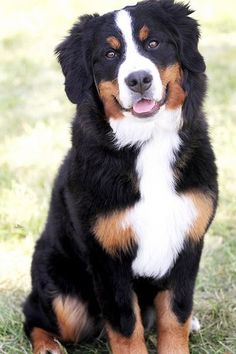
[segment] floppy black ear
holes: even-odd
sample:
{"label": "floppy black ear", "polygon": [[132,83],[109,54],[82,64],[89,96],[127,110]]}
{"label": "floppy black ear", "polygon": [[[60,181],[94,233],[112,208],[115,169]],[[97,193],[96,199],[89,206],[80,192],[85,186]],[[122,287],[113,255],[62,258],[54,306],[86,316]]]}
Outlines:
{"label": "floppy black ear", "polygon": [[179,58],[182,64],[183,69],[185,68],[192,72],[199,73],[203,73],[206,68],[204,60],[198,49],[198,43],[200,35],[199,30],[199,26],[197,21],[191,17],[189,17],[194,11],[190,9],[189,4],[176,3],[171,0],[162,0],[163,8],[167,11],[167,16],[171,16],[170,26],[173,25],[172,29],[174,30],[176,43],[178,48],[179,54]]}
{"label": "floppy black ear", "polygon": [[188,69],[190,71],[197,73],[202,73],[205,71],[206,67],[204,60],[202,56],[199,52],[198,48],[199,32],[197,28],[197,23],[195,20],[191,19],[192,20],[194,25],[192,29],[193,29],[192,33],[181,33],[180,46],[180,59],[183,67]]}
{"label": "floppy black ear", "polygon": [[86,26],[93,18],[99,16],[95,14],[96,15],[86,15],[81,17],[78,22],[72,28],[69,35],[62,43],[58,45],[55,51],[58,57],[58,60],[62,68],[62,71],[65,76],[65,90],[68,97],[72,103],[79,104],[83,100],[85,92],[92,86],[93,82],[93,77],[90,69],[91,63],[91,59],[89,56],[89,35],[86,36]]}
{"label": "floppy black ear", "polygon": [[[200,35],[199,30],[199,26],[196,20],[190,17],[185,17],[185,19],[179,27],[180,43],[180,56],[183,67],[187,68],[190,71],[197,73],[202,73],[205,71],[206,67],[204,60],[198,49],[198,44]],[[187,6],[188,14],[190,14],[193,12]]]}

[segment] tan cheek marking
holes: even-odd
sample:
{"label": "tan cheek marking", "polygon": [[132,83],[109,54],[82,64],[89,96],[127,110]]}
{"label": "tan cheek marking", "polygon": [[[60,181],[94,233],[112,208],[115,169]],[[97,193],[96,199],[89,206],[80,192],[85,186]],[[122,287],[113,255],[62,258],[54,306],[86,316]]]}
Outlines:
{"label": "tan cheek marking", "polygon": [[177,62],[176,64],[171,65],[164,68],[161,68],[160,73],[161,79],[164,86],[166,87],[169,82],[174,82],[181,79],[181,75],[180,66]]}
{"label": "tan cheek marking", "polygon": [[166,104],[167,109],[174,110],[183,105],[186,95],[180,83],[181,81],[181,69],[178,63],[175,64],[167,67],[160,70],[160,74],[163,86],[166,88],[168,84],[168,96]]}
{"label": "tan cheek marking", "polygon": [[176,83],[169,83],[169,87],[168,88],[169,92],[168,97],[166,104],[167,109],[174,110],[183,105],[186,95],[179,83],[175,82]]}
{"label": "tan cheek marking", "polygon": [[119,49],[121,45],[119,40],[114,36],[111,36],[107,38],[107,42],[111,47],[112,48],[116,50],[118,50]]}
{"label": "tan cheek marking", "polygon": [[148,38],[149,32],[150,32],[148,27],[145,25],[140,29],[139,33],[139,37],[140,41],[144,41]]}
{"label": "tan cheek marking", "polygon": [[103,81],[99,83],[98,88],[100,96],[104,106],[105,113],[107,118],[113,118],[118,119],[123,117],[123,114],[121,108],[116,99],[119,93],[119,90],[117,80],[112,80],[114,81]]}
{"label": "tan cheek marking", "polygon": [[189,340],[189,336],[191,325],[191,315],[188,319],[184,324],[181,324],[173,312],[171,308],[171,295],[170,291],[166,290],[158,294],[155,299],[155,303],[157,318],[157,327],[158,349],[158,354],[165,354],[169,353],[180,354],[189,354],[189,348],[188,344]]}
{"label": "tan cheek marking", "polygon": [[87,308],[85,304],[83,304],[75,298],[69,296],[65,297],[59,296],[53,300],[53,306],[56,316],[61,336],[64,341],[74,342],[78,342],[86,331],[88,331],[90,326],[90,321],[88,315]]}
{"label": "tan cheek marking", "polygon": [[114,255],[118,250],[128,251],[132,245],[134,241],[134,234],[132,228],[129,226],[124,226],[124,222],[126,214],[126,211],[117,211],[109,215],[103,216],[99,216],[92,230],[95,236],[98,241],[102,246],[109,254]]}
{"label": "tan cheek marking", "polygon": [[48,351],[57,354],[63,354],[63,352],[60,347],[58,343],[54,340],[54,336],[40,328],[35,327],[32,331],[31,334],[31,340],[33,348],[33,353],[36,354],[40,354],[45,353]]}
{"label": "tan cheek marking", "polygon": [[110,344],[112,350],[112,354],[148,354],[148,352],[145,344],[143,324],[142,323],[139,306],[137,300],[136,295],[134,298],[134,310],[136,321],[133,333],[130,337],[124,337],[119,333],[113,330],[109,324],[106,325],[107,332]]}
{"label": "tan cheek marking", "polygon": [[197,216],[190,229],[188,233],[188,237],[193,240],[195,241],[199,241],[204,235],[208,225],[214,213],[214,205],[212,197],[208,194],[203,194],[202,192],[196,191],[192,191],[187,193],[186,194],[192,201],[197,211]]}

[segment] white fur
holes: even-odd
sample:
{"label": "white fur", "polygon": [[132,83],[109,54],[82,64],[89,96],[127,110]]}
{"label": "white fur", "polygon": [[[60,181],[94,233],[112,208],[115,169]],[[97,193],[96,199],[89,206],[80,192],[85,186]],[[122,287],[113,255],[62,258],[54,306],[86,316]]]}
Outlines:
{"label": "white fur", "polygon": [[133,116],[131,112],[123,112],[124,117],[120,119],[109,118],[109,122],[115,136],[115,143],[118,149],[126,146],[141,145],[152,137],[155,131],[155,130],[172,131],[177,131],[182,121],[182,112],[181,108],[174,110],[167,110],[164,104],[159,111],[154,116],[147,118],[138,118]]}
{"label": "white fur", "polygon": [[119,69],[118,77],[119,91],[119,100],[122,106],[126,109],[131,108],[133,104],[132,97],[130,90],[125,81],[129,74],[136,71],[143,70],[148,72],[153,76],[153,80],[151,89],[153,93],[153,99],[157,101],[161,100],[163,93],[163,87],[161,79],[157,68],[153,62],[140,54],[137,47],[133,37],[132,30],[132,20],[129,12],[125,10],[122,10],[117,13],[116,19],[116,23],[122,34],[126,47],[125,55],[125,59],[121,65]]}
{"label": "white fur", "polygon": [[196,210],[191,200],[187,196],[183,196],[177,194],[174,187],[174,178],[171,166],[175,159],[175,155],[181,144],[180,138],[176,129],[162,129],[155,124],[151,139],[143,145],[137,159],[136,169],[140,180],[140,187],[141,199],[130,211],[126,220],[126,225],[130,225],[133,228],[138,246],[137,255],[132,265],[134,275],[141,276],[150,276],[159,278],[166,274],[171,268],[178,255],[183,248],[187,230],[189,229],[196,215]]}
{"label": "white fur", "polygon": [[109,122],[115,136],[115,140],[114,142],[118,148],[123,148],[121,147],[127,146],[140,145],[151,138],[155,125],[155,121],[153,117],[150,118],[140,119],[134,116],[133,116],[131,112],[123,112],[124,117],[121,119],[116,119],[110,118]]}
{"label": "white fur", "polygon": [[[176,194],[172,166],[175,160],[175,154],[181,146],[181,142],[178,132],[182,120],[181,107],[175,110],[167,110],[164,104],[154,116],[147,118],[138,118],[133,116],[131,112],[124,112],[124,117],[120,119],[109,118],[109,122],[113,131],[117,148],[121,148],[125,146],[140,145],[140,150],[136,164],[136,168],[140,184],[141,199],[129,212],[123,226],[130,225],[134,231],[138,247],[137,255],[132,264],[134,275],[143,276],[162,277],[170,270],[183,247],[186,234],[196,216],[197,212],[190,198],[186,196]],[[128,11],[122,10],[117,13],[116,22],[123,36],[126,46],[125,59],[119,68],[118,79],[120,104],[128,110],[132,105],[132,95],[128,87],[125,83],[125,79],[132,71],[145,70],[153,75],[152,93],[155,100],[160,100],[163,93],[163,87],[158,70],[152,61],[144,57],[139,53],[132,35],[132,21]]]}

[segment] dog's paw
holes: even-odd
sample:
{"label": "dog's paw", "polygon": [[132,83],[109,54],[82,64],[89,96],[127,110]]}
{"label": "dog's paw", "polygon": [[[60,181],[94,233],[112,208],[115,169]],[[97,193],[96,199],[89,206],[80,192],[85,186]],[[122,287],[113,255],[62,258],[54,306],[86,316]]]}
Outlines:
{"label": "dog's paw", "polygon": [[39,351],[36,352],[35,350],[33,353],[34,354],[64,354],[64,352],[57,348],[48,348],[42,347],[44,348],[40,348]]}
{"label": "dog's paw", "polygon": [[191,327],[190,332],[193,333],[199,332],[201,327],[199,320],[198,321],[197,317],[193,316],[191,323]]}
{"label": "dog's paw", "polygon": [[65,352],[63,348],[59,342],[53,339],[50,341],[46,341],[48,342],[43,343],[39,346],[33,350],[33,354],[65,354]]}

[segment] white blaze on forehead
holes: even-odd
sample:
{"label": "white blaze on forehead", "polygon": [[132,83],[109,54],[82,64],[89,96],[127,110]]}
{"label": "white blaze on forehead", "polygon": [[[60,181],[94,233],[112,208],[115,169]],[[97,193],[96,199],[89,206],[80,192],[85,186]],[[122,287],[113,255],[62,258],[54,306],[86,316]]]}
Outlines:
{"label": "white blaze on forehead", "polygon": [[122,10],[117,13],[116,18],[116,24],[122,34],[125,45],[125,58],[119,69],[118,77],[119,91],[120,92],[119,96],[120,102],[124,108],[128,109],[132,107],[133,103],[131,90],[128,87],[125,82],[125,79],[133,72],[141,70],[146,71],[153,76],[153,81],[151,89],[152,90],[153,98],[157,101],[161,100],[163,91],[162,82],[158,70],[156,66],[151,60],[144,56],[139,52],[133,36],[132,19],[129,12],[125,10]]}
{"label": "white blaze on forehead", "polygon": [[116,18],[116,23],[119,28],[121,32],[126,45],[126,58],[131,55],[134,54],[138,55],[137,54],[137,51],[135,43],[133,38],[132,27],[132,20],[129,13],[127,11],[123,10],[122,10],[118,12]]}

